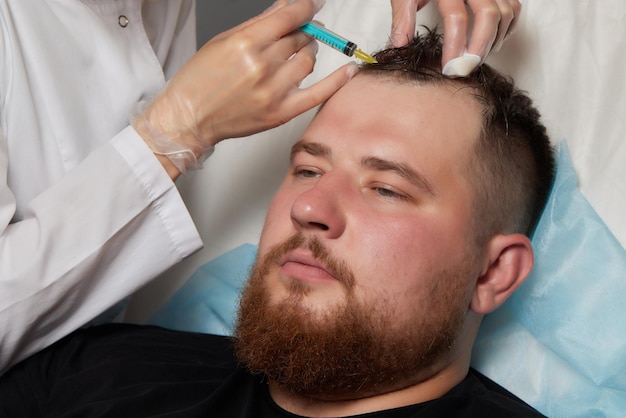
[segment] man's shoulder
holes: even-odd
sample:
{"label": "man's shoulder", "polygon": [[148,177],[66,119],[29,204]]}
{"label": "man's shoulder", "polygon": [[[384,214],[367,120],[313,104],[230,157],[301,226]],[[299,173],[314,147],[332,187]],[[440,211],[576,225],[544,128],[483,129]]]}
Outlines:
{"label": "man's shoulder", "polygon": [[78,416],[93,416],[96,410],[109,407],[112,416],[142,416],[134,413],[141,410],[147,417],[151,411],[160,416],[178,416],[178,412],[202,402],[221,386],[236,370],[236,363],[229,338],[206,334],[175,331],[157,327],[116,324],[110,324],[78,330],[39,353],[16,365],[0,378],[0,390],[11,394],[11,403],[0,407],[0,416],[5,411],[21,411],[28,399],[39,399],[24,416],[39,416],[41,411],[48,411],[50,416],[65,415],[70,407]]}
{"label": "man's shoulder", "polygon": [[166,358],[173,355],[172,359],[186,358],[190,360],[197,357],[202,358],[209,356],[216,358],[222,358],[226,361],[232,360],[232,346],[230,337],[201,333],[172,330],[156,326],[125,324],[106,324],[78,330],[56,344],[56,349],[66,351],[72,347],[78,348],[88,356],[99,356],[106,353],[116,353],[116,357],[127,356],[133,359],[136,355],[145,356],[158,356]]}
{"label": "man's shoulder", "polygon": [[73,373],[81,371],[78,375],[82,376],[86,373],[104,373],[110,377],[115,374],[129,380],[141,380],[145,373],[153,374],[160,373],[182,380],[192,379],[208,372],[224,377],[230,374],[236,367],[230,337],[172,330],[154,326],[123,324],[106,324],[78,330],[48,348],[31,359],[27,359],[26,364],[48,363],[49,367],[48,371],[58,377],[69,377],[78,378]]}

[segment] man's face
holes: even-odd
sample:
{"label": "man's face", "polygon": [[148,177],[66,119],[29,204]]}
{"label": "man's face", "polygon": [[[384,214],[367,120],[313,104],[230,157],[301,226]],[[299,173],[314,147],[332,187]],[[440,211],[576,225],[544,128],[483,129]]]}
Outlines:
{"label": "man's face", "polygon": [[[357,385],[363,388],[363,396],[415,383],[412,379],[426,379],[454,355],[454,341],[461,331],[480,263],[475,249],[471,248],[470,219],[471,190],[466,174],[467,157],[480,131],[481,115],[477,105],[467,93],[445,86],[423,86],[385,81],[361,75],[356,77],[328,101],[293,149],[291,167],[270,206],[259,246],[259,262],[242,302],[241,344],[268,346],[268,340],[277,341],[282,349],[296,339],[293,334],[309,334],[302,345],[302,363],[339,371],[333,376],[328,369],[315,376],[314,372],[298,370],[293,364],[280,366],[291,368],[297,382],[311,372],[311,384],[295,390],[326,398],[343,397]],[[378,365],[389,375],[384,383],[349,379],[330,390],[324,387],[346,375],[381,373],[374,363],[385,356],[385,364]],[[366,358],[361,371],[343,367],[346,363],[358,363],[356,357]],[[289,386],[291,381],[283,373],[265,372]],[[245,334],[256,327],[262,341],[254,341]],[[276,335],[271,334],[266,319],[276,322]],[[324,363],[324,357],[342,357],[336,362]],[[269,362],[275,362],[276,353],[268,354]],[[330,376],[324,384],[319,376]]]}

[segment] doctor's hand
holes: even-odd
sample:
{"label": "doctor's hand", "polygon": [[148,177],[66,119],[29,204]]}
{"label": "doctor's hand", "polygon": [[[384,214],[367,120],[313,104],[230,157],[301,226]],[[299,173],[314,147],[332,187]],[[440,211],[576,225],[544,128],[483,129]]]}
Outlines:
{"label": "doctor's hand", "polygon": [[[518,20],[522,7],[519,0],[436,0],[439,11],[443,19],[444,29],[444,44],[442,66],[446,65],[450,60],[460,57],[466,52],[480,57],[482,63],[491,51],[497,51],[514,28]],[[415,35],[416,17],[416,12],[426,5],[430,0],[391,0],[392,14],[391,44],[396,47],[405,45]],[[472,32],[468,43],[468,30],[471,18],[467,5],[471,11],[474,19]]]}
{"label": "doctor's hand", "polygon": [[[355,64],[347,64],[314,85],[302,89],[298,86],[313,69],[318,43],[306,34],[296,29],[311,19],[324,3],[319,0],[279,0],[260,15],[216,36],[204,45],[133,122],[134,127],[156,154],[167,154],[168,158],[186,155],[184,151],[176,151],[177,145],[192,151],[197,159],[223,139],[245,136],[275,127],[322,103],[351,78],[356,70]],[[184,173],[186,167],[177,167]],[[165,167],[172,176],[171,167]]]}

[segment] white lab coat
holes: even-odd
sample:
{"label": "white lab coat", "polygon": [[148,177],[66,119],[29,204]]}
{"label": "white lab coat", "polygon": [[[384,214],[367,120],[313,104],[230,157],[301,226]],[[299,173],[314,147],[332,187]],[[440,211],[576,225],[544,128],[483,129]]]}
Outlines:
{"label": "white lab coat", "polygon": [[201,247],[200,237],[177,190],[149,149],[127,122],[131,107],[142,97],[158,90],[195,51],[195,0],[125,0],[0,0],[0,373],[13,363],[61,338],[127,296],[160,273]]}

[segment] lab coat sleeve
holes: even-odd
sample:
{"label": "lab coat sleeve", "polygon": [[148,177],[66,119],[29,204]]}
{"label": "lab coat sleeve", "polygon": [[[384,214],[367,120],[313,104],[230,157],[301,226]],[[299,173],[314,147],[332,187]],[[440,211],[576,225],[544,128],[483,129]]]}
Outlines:
{"label": "lab coat sleeve", "polygon": [[59,181],[31,201],[22,220],[11,223],[16,203],[7,182],[8,160],[6,142],[0,137],[0,372],[11,365],[66,335],[140,287],[157,275],[201,247],[199,235],[175,186],[146,145],[131,127],[127,127],[107,144],[94,152]]}

